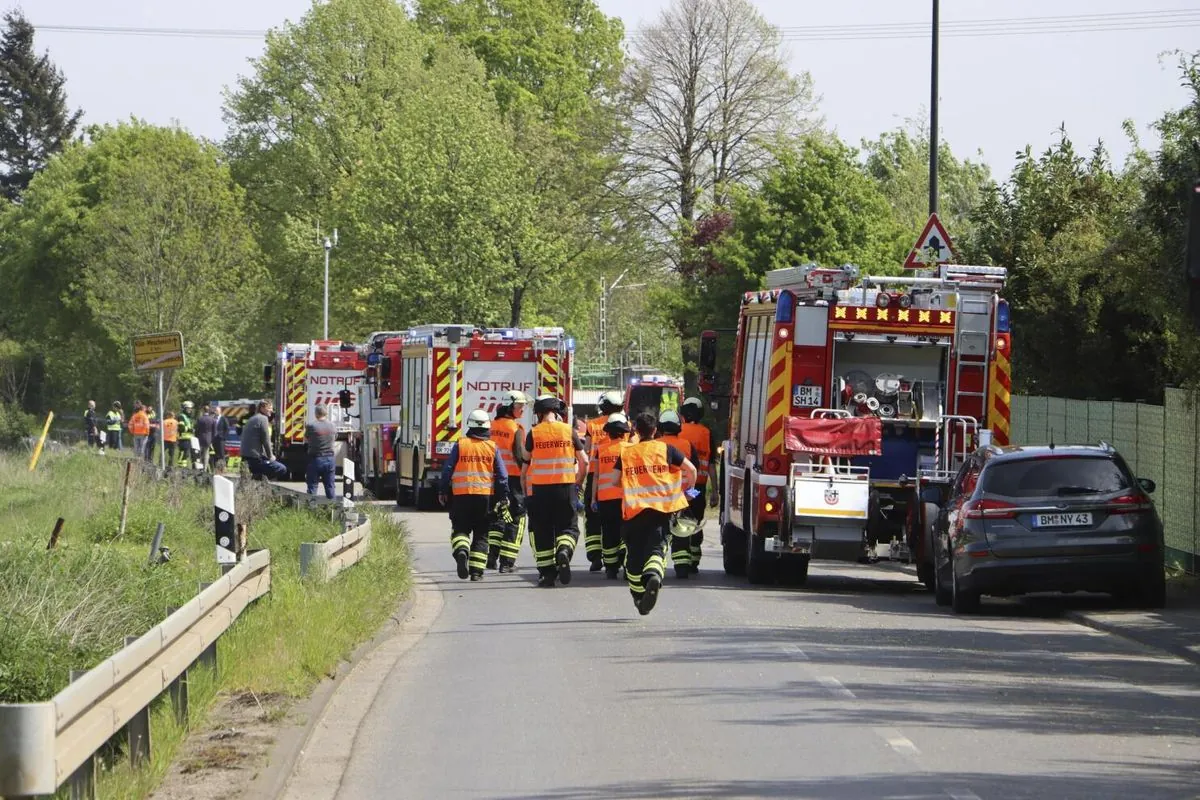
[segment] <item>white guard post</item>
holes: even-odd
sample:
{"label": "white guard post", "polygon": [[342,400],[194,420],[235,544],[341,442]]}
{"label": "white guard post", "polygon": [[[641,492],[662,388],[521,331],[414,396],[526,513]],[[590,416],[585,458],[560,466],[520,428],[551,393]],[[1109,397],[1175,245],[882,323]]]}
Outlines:
{"label": "white guard post", "polygon": [[345,458],[343,461],[343,497],[348,500],[353,500],[354,495],[355,473],[355,463],[353,459]]}
{"label": "white guard post", "polygon": [[234,483],[224,476],[213,476],[214,500],[214,514],[216,546],[216,557],[219,564],[236,564],[236,523],[234,499]]}

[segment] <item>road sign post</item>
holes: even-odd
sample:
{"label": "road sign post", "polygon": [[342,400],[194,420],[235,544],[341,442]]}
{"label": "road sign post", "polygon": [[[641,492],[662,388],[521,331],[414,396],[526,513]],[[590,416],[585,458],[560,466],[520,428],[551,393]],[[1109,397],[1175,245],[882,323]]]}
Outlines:
{"label": "road sign post", "polygon": [[957,255],[952,242],[937,214],[933,213],[929,217],[926,224],[903,265],[905,269],[935,268],[942,265],[955,263]]}
{"label": "road sign post", "polygon": [[185,358],[182,334],[176,331],[140,335],[132,337],[133,366],[136,372],[156,371],[157,394],[158,444],[160,467],[165,473],[166,467],[166,453],[163,423],[165,418],[164,399],[164,372],[169,369],[183,368],[185,364]]}

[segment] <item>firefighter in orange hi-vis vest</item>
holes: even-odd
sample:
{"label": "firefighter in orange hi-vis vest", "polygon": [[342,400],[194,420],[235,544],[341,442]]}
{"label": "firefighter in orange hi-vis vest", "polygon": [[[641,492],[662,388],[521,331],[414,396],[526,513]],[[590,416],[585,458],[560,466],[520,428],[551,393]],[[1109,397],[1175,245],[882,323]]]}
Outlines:
{"label": "firefighter in orange hi-vis vest", "polygon": [[[672,560],[677,578],[687,579],[693,570],[693,560],[691,542],[695,524],[690,520],[685,521],[682,526],[678,522],[678,517],[687,513],[686,507],[672,517],[670,545]],[[657,435],[659,440],[680,450],[695,466],[699,462],[695,446],[687,439],[681,435],[681,421],[678,413],[673,410],[664,410],[659,414]]]}
{"label": "firefighter in orange hi-vis vest", "polygon": [[648,615],[654,606],[663,581],[670,515],[689,506],[686,492],[692,488],[696,479],[696,468],[678,448],[653,438],[658,421],[653,413],[642,413],[633,421],[639,441],[622,449],[614,466],[620,477],[622,496],[622,537],[626,546],[625,570],[630,590],[640,615]]}
{"label": "firefighter in orange hi-vis vest", "polygon": [[497,407],[496,416],[491,425],[491,440],[496,443],[497,450],[504,463],[508,477],[508,501],[506,506],[495,506],[489,533],[488,569],[495,569],[498,563],[500,573],[513,573],[527,525],[523,488],[521,484],[521,467],[529,461],[525,445],[525,429],[518,420],[523,416],[528,397],[519,391],[507,392],[502,404]]}
{"label": "firefighter in orange hi-vis vest", "polygon": [[591,563],[590,571],[595,572],[599,571],[605,562],[603,558],[602,525],[598,511],[594,510],[592,501],[594,484],[598,473],[594,458],[597,444],[609,439],[604,430],[611,415],[623,411],[624,395],[618,391],[608,391],[601,394],[597,407],[599,415],[587,421],[587,445],[590,456],[589,469],[583,496],[587,498],[585,516],[585,548],[588,559]]}
{"label": "firefighter in orange hi-vis vest", "polygon": [[522,484],[526,487],[535,562],[540,574],[538,587],[553,588],[557,580],[565,585],[571,582],[570,564],[578,538],[577,514],[584,507],[580,495],[588,461],[583,440],[565,421],[566,409],[561,400],[553,395],[542,395],[536,399],[533,410],[539,421],[526,436],[526,447],[531,458],[524,471]]}
{"label": "firefighter in orange hi-vis vest", "polygon": [[508,477],[495,443],[489,438],[491,422],[486,411],[478,409],[469,414],[466,423],[466,435],[454,444],[441,475],[440,499],[443,505],[448,504],[452,529],[451,546],[459,578],[477,581],[483,578],[488,552],[488,535],[494,503],[507,501]]}
{"label": "firefighter in orange hi-vis vest", "polygon": [[630,427],[625,413],[618,412],[610,415],[601,431],[593,440],[589,464],[595,467],[589,498],[589,507],[596,514],[601,527],[602,549],[602,562],[608,579],[617,579],[624,554],[624,548],[621,538],[622,510],[622,494],[619,475],[614,466],[622,451],[629,443]]}
{"label": "firefighter in orange hi-vis vest", "polygon": [[717,467],[717,450],[712,431],[699,421],[703,417],[704,407],[700,398],[690,396],[682,404],[679,412],[683,419],[680,434],[694,446],[696,454],[697,481],[696,485],[697,495],[689,501],[689,508],[680,514],[695,521],[696,530],[689,539],[692,558],[691,573],[699,572],[706,500],[709,507],[716,508],[719,501],[719,485]]}

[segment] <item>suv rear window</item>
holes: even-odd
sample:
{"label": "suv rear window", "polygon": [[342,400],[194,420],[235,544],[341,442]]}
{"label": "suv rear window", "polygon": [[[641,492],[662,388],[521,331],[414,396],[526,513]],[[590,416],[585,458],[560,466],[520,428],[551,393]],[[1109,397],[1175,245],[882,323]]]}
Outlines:
{"label": "suv rear window", "polygon": [[1010,497],[1034,497],[1061,496],[1065,494],[1106,494],[1131,489],[1131,480],[1116,462],[1109,458],[1078,456],[1054,456],[997,462],[987,465],[982,475],[982,491],[986,494]]}

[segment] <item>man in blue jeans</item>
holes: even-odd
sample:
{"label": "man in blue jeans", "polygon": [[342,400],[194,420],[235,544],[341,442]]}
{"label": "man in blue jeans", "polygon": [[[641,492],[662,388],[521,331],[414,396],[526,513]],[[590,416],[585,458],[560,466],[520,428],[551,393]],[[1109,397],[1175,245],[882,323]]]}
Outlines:
{"label": "man in blue jeans", "polygon": [[264,399],[257,404],[256,413],[246,422],[242,436],[242,459],[254,479],[272,479],[279,480],[286,477],[288,471],[285,465],[275,460],[271,446],[271,431],[269,416],[273,411],[273,403]]}
{"label": "man in blue jeans", "polygon": [[318,482],[324,483],[325,494],[328,499],[334,499],[335,458],[334,447],[337,432],[335,426],[327,420],[327,411],[324,405],[317,405],[314,411],[315,421],[306,426],[305,439],[308,458],[306,472],[307,494],[315,495]]}

